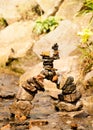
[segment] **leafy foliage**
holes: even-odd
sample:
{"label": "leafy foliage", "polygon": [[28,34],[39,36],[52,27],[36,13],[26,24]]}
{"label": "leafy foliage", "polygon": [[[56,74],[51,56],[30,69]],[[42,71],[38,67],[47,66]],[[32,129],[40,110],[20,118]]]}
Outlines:
{"label": "leafy foliage", "polygon": [[34,32],[39,35],[45,33],[47,33],[53,30],[57,27],[59,23],[59,19],[54,18],[56,17],[51,16],[43,20],[41,19],[36,21],[34,28],[33,27],[33,32]]}
{"label": "leafy foliage", "polygon": [[82,72],[84,75],[88,72],[92,70],[93,64],[93,42],[90,41],[90,37],[93,36],[93,32],[89,29],[88,28],[84,29],[81,33],[78,34],[81,36],[81,45],[80,43],[79,48],[80,50],[82,55],[81,56],[81,60]]}
{"label": "leafy foliage", "polygon": [[83,5],[79,11],[79,15],[80,14],[86,13],[93,12],[93,0],[84,0],[84,1]]}

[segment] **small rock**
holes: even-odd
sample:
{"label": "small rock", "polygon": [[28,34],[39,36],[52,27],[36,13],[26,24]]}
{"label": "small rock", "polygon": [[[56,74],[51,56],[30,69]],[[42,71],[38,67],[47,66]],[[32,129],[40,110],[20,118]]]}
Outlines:
{"label": "small rock", "polygon": [[78,114],[74,115],[74,118],[86,118],[90,115],[88,114],[90,113],[83,111],[79,112]]}
{"label": "small rock", "polygon": [[23,116],[28,116],[30,113],[32,106],[32,104],[28,101],[15,101],[15,103],[14,101],[10,107],[9,106],[10,112],[10,113],[15,115],[16,119],[19,119]]}
{"label": "small rock", "polygon": [[42,126],[43,125],[47,125],[48,123],[48,121],[46,120],[31,120],[30,122],[30,126],[33,125],[31,126],[35,125],[39,125]]}
{"label": "small rock", "polygon": [[11,128],[10,124],[8,124],[4,126],[0,129],[3,130],[10,130],[10,126]]}
{"label": "small rock", "polygon": [[80,110],[82,108],[82,104],[81,103],[77,105],[78,104],[74,104],[63,102],[59,102],[55,107],[56,110],[61,111],[67,111],[68,112]]}
{"label": "small rock", "polygon": [[81,126],[80,127],[79,125],[78,130],[85,130],[85,127]]}
{"label": "small rock", "polygon": [[32,126],[29,130],[42,130],[40,128],[36,126]]}
{"label": "small rock", "polygon": [[81,93],[78,91],[74,91],[76,92],[66,95],[62,96],[64,97],[64,101],[71,103],[78,101],[81,97]]}
{"label": "small rock", "polygon": [[71,129],[73,130],[77,130],[78,125],[75,123],[71,123],[70,126],[71,124]]}

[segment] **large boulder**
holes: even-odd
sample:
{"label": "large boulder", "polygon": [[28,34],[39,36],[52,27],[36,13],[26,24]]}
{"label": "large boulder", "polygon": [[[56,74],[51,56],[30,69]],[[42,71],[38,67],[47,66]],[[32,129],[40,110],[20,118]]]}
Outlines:
{"label": "large boulder", "polygon": [[78,36],[77,37],[77,33],[79,30],[78,26],[72,22],[68,20],[63,20],[60,24],[55,30],[44,36],[38,41],[35,44],[33,50],[39,57],[42,51],[49,51],[54,43],[58,43],[59,47],[59,49],[60,57],[64,57],[70,55],[72,51],[73,52],[76,49],[78,44],[79,44],[79,40],[80,40]]}
{"label": "large boulder", "polygon": [[23,57],[29,48],[31,48],[33,44],[33,40],[31,36],[32,36],[31,34],[33,26],[33,22],[31,21],[27,22],[16,22],[7,27],[3,30],[0,33],[0,64],[5,64],[8,60],[10,58],[14,58]]}
{"label": "large boulder", "polygon": [[[0,15],[5,18],[8,22],[10,24],[14,22],[19,20],[21,18],[20,11],[19,12],[17,7],[19,6],[20,10],[23,11],[25,10],[27,4],[28,5],[33,5],[33,1],[35,2],[35,0],[22,0],[23,1],[17,0],[7,0],[9,1],[5,0],[2,0],[0,3]],[[24,6],[25,4],[25,8]]]}

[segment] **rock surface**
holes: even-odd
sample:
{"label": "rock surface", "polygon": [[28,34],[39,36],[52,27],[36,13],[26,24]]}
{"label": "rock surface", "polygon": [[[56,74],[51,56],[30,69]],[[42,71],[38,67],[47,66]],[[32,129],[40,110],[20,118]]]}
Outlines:
{"label": "rock surface", "polygon": [[44,36],[38,41],[35,44],[33,50],[36,54],[40,57],[41,52],[44,51],[49,51],[54,43],[58,43],[59,47],[59,51],[60,57],[62,57],[70,55],[72,51],[73,52],[76,49],[79,42],[79,36],[78,38],[77,33],[79,30],[78,26],[69,20],[63,20],[60,24],[55,30]]}
{"label": "rock surface", "polygon": [[34,24],[30,21],[31,22],[16,22],[13,24],[7,27],[3,30],[0,33],[0,63],[1,65],[6,63],[7,62],[9,58],[14,58],[23,57],[27,51],[27,50],[31,48],[34,41],[33,40],[31,37],[31,33],[33,25]]}
{"label": "rock surface", "polygon": [[82,103],[80,102],[76,102],[78,103],[74,104],[63,102],[59,102],[56,106],[56,110],[59,111],[64,111],[68,112],[77,111],[81,109],[82,107]]}

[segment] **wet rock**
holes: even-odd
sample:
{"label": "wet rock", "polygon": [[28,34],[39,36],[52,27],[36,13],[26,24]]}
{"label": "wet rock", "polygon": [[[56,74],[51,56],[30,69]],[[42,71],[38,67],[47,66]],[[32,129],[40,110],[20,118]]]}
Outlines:
{"label": "wet rock", "polygon": [[75,104],[68,103],[64,102],[60,102],[56,105],[55,109],[56,107],[56,110],[61,111],[71,112],[72,111],[77,111],[81,109],[82,107],[82,103],[80,101],[78,104],[78,102]]}

